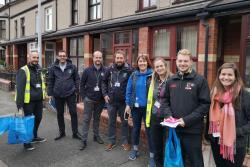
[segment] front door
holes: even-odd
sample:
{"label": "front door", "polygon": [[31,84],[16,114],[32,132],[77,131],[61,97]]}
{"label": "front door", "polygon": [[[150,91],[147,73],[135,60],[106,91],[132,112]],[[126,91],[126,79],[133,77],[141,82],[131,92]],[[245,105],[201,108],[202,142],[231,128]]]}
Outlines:
{"label": "front door", "polygon": [[27,64],[27,44],[19,44],[21,45],[17,45],[18,49],[18,69]]}

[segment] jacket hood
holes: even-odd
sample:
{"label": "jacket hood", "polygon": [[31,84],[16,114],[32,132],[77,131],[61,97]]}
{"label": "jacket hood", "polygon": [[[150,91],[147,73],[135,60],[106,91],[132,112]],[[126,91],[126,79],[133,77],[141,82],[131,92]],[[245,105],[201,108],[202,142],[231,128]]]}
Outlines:
{"label": "jacket hood", "polygon": [[[69,59],[67,59],[66,62],[67,62],[67,66],[72,65],[72,61]],[[57,58],[56,61],[54,63],[55,66],[59,67],[59,60]]]}
{"label": "jacket hood", "polygon": [[146,72],[144,73],[140,73],[140,71],[136,70],[135,73],[137,76],[145,76],[152,75],[153,71],[151,68],[148,68]]}

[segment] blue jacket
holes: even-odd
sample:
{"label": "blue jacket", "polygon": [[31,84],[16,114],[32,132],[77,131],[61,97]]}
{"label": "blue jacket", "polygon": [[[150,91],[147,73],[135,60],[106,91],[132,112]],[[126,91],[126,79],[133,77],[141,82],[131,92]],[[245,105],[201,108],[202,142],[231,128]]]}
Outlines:
{"label": "blue jacket", "polygon": [[147,69],[146,73],[141,73],[137,70],[132,73],[128,81],[128,82],[126,90],[126,105],[128,105],[132,108],[133,107],[139,107],[134,105],[136,102],[139,106],[140,107],[146,107],[147,103],[147,96],[148,90],[151,80],[152,73],[152,69]]}
{"label": "blue jacket", "polygon": [[78,92],[79,92],[79,85],[80,81],[77,69],[75,65],[73,65],[71,60],[67,59],[67,64],[65,69],[63,73],[59,66],[59,60],[56,60],[49,70],[48,85],[48,94],[49,96],[60,97],[66,97]]}

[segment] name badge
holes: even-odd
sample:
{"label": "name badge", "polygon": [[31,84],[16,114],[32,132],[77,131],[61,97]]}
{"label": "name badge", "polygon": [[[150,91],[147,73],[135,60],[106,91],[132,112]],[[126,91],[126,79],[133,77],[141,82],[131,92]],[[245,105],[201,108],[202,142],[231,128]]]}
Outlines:
{"label": "name badge", "polygon": [[156,101],[155,100],[154,106],[158,108],[159,109],[161,105],[160,102]]}
{"label": "name badge", "polygon": [[134,103],[134,106],[137,108],[139,108],[139,103],[135,102],[137,103]]}
{"label": "name badge", "polygon": [[41,84],[36,84],[36,88],[41,88]]}
{"label": "name badge", "polygon": [[98,92],[99,90],[100,92],[100,89],[97,85],[95,88],[94,86],[94,91]]}
{"label": "name badge", "polygon": [[120,83],[118,82],[116,82],[115,85],[115,87],[120,87]]}

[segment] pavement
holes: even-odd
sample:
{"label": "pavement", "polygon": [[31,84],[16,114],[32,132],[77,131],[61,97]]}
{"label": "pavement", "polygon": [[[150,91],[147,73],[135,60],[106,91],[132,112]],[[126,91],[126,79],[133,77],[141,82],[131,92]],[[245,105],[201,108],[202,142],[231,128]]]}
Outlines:
{"label": "pavement", "polygon": [[[137,160],[133,161],[128,160],[128,152],[123,150],[120,145],[119,145],[110,152],[105,152],[105,145],[101,145],[93,142],[93,138],[92,130],[90,130],[89,138],[87,147],[84,151],[80,151],[79,148],[80,144],[79,140],[73,139],[72,138],[71,128],[69,120],[65,120],[66,128],[66,137],[58,141],[54,141],[54,139],[58,133],[58,128],[57,124],[56,113],[47,111],[45,108],[43,114],[43,118],[38,132],[38,136],[47,138],[47,142],[43,143],[35,144],[36,149],[32,151],[25,151],[22,145],[11,145],[7,144],[7,133],[1,136],[0,137],[0,167],[146,167],[148,161],[147,156],[143,153],[139,156]],[[0,115],[12,114],[16,112],[16,106],[14,102],[13,97],[9,92],[5,92],[0,90]],[[107,142],[107,137],[102,133],[103,140]],[[79,124],[79,132],[82,128]]]}

